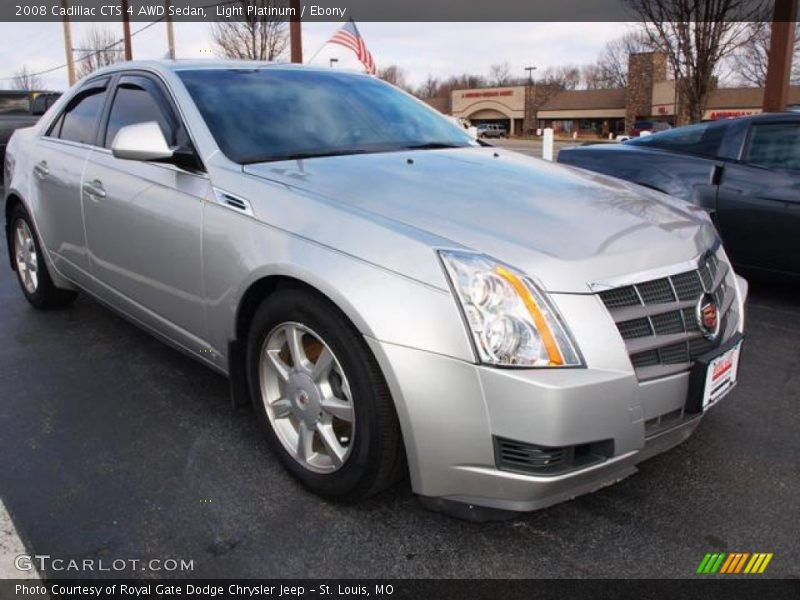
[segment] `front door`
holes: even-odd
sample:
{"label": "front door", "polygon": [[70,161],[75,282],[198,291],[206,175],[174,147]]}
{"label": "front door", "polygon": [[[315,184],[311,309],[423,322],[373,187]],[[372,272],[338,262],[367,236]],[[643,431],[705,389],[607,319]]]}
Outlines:
{"label": "front door", "polygon": [[202,229],[203,203],[211,188],[205,173],[187,171],[172,164],[116,159],[110,150],[115,135],[123,126],[153,121],[159,124],[170,146],[185,144],[187,135],[165,91],[157,81],[146,76],[125,75],[117,82],[102,138],[102,148],[92,151],[85,170],[83,188],[84,219],[93,272],[99,284],[98,292],[124,308],[135,317],[194,352],[204,351],[206,335],[204,314],[202,266]]}
{"label": "front door", "polygon": [[752,125],[741,161],[726,164],[720,182],[717,201],[719,224],[727,248],[736,264],[747,267],[778,272],[800,273],[800,254],[797,243],[800,232],[800,122],[783,121],[757,122]]}

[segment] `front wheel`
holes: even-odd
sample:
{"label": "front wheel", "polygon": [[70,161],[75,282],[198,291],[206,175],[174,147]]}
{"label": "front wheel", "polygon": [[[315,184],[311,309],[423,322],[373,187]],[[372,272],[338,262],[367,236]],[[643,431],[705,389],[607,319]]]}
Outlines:
{"label": "front wheel", "polygon": [[35,307],[41,309],[60,307],[68,305],[73,302],[77,294],[73,291],[57,288],[50,277],[44,255],[30,217],[22,205],[17,205],[11,212],[8,233],[11,237],[10,247],[13,253],[13,259],[18,281],[27,300]]}
{"label": "front wheel", "polygon": [[247,353],[248,379],[252,397],[270,447],[290,473],[315,493],[331,499],[358,500],[374,494],[390,486],[405,473],[405,465],[401,435],[391,396],[375,360],[361,336],[338,309],[314,293],[301,289],[284,289],[276,292],[263,302],[256,313],[248,336]]}

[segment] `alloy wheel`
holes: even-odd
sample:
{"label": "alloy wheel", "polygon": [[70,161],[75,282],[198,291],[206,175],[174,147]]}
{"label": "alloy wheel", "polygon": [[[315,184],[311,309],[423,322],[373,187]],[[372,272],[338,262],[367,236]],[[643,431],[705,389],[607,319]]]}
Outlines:
{"label": "alloy wheel", "polygon": [[39,282],[39,267],[38,256],[34,239],[28,224],[22,219],[18,219],[14,231],[14,243],[15,257],[18,276],[28,294],[35,294],[38,288]]}
{"label": "alloy wheel", "polygon": [[320,335],[301,323],[285,322],[276,326],[266,337],[260,352],[259,378],[261,395],[270,424],[283,446],[290,456],[308,470],[319,473],[331,473],[342,467],[350,456],[355,430],[355,412],[349,383],[338,359]]}

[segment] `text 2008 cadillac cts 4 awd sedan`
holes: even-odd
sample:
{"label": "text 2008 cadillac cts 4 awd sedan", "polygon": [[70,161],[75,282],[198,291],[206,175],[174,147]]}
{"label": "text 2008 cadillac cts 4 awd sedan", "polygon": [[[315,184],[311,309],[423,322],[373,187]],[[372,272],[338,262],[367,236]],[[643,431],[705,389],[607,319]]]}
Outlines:
{"label": "text 2008 cadillac cts 4 awd sedan", "polygon": [[12,264],[27,299],[38,308],[68,304],[80,288],[175,346],[230,377],[234,401],[252,400],[274,453],[296,478],[325,498],[356,500],[377,492],[409,473],[414,491],[431,507],[471,516],[540,508],[607,485],[635,472],[635,464],[686,439],[705,412],[736,384],[747,284],[734,273],[706,214],[690,205],[625,182],[483,146],[419,101],[372,77],[333,70],[234,62],[133,62],[96,72],[62,97],[35,127],[18,131],[11,140],[5,165],[7,234]]}

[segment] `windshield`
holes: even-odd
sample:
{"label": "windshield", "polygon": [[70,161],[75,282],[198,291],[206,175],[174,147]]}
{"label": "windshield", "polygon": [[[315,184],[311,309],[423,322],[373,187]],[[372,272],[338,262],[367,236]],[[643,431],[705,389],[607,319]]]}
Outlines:
{"label": "windshield", "polygon": [[271,68],[254,69],[208,69],[179,71],[178,74],[195,102],[222,152],[232,160],[240,164],[335,155],[393,151],[412,148],[442,148],[474,145],[467,133],[422,103],[377,79],[343,73]]}
{"label": "windshield", "polygon": [[725,133],[726,123],[722,122],[706,122],[698,124],[684,126],[655,133],[649,136],[628,140],[626,144],[636,146],[654,147],[687,154],[693,154],[703,156],[716,156]]}

